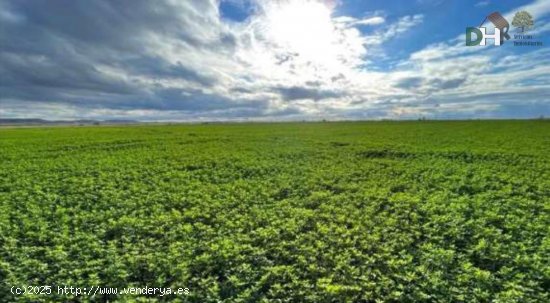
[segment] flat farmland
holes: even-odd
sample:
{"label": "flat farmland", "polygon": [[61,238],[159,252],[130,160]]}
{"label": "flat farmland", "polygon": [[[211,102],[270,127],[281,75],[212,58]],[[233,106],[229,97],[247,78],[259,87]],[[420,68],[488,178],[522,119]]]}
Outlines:
{"label": "flat farmland", "polygon": [[550,121],[540,120],[525,121],[448,121],[198,124],[0,129],[0,302],[45,302],[70,300],[86,302],[136,302],[137,297],[128,295],[67,296],[31,294],[17,297],[10,292],[11,285],[54,285],[122,287],[188,287],[188,295],[141,298],[151,301],[198,302],[550,302]]}

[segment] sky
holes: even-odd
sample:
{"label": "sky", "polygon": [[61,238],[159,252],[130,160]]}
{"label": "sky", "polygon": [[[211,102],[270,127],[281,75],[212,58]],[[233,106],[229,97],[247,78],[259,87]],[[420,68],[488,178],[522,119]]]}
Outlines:
{"label": "sky", "polygon": [[[106,1],[97,0],[0,0],[0,118],[38,118],[54,120],[87,119],[127,119],[145,121],[280,121],[313,120],[442,119],[531,118],[550,115],[550,1],[444,0],[373,1],[365,0],[194,0],[151,1],[131,0]],[[498,11],[510,22],[519,10],[527,10],[534,17],[534,27],[526,33],[533,36],[532,41],[541,41],[543,46],[515,46],[511,40],[498,47],[489,39],[486,46],[465,46],[465,28],[479,26],[488,14]],[[513,25],[509,32],[513,36],[520,33]],[[492,23],[486,22],[487,32],[493,33]]]}

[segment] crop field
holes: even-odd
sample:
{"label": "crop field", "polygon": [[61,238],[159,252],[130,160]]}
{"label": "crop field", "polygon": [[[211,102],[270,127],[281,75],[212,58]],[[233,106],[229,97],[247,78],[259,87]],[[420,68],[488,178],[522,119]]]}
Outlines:
{"label": "crop field", "polygon": [[[550,121],[526,121],[441,121],[158,125],[0,129],[0,302],[152,302],[550,302]],[[56,285],[121,287],[185,287],[190,291],[184,296],[141,296],[121,295],[71,296],[31,294],[17,296],[9,290],[12,285]]]}

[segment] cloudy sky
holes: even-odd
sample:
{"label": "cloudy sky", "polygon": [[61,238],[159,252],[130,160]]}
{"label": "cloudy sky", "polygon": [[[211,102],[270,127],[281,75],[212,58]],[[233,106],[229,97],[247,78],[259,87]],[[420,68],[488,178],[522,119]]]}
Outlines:
{"label": "cloudy sky", "polygon": [[[550,1],[444,0],[377,1],[369,0],[190,0],[156,1],[122,0],[112,1],[90,0],[0,0],[0,118],[93,119],[134,119],[146,121],[376,119],[415,119],[421,117],[444,119],[471,118],[530,118],[550,114]],[[534,16],[535,26],[528,32],[545,46],[514,46],[510,40],[499,47],[494,45],[465,47],[465,27],[479,25],[490,12],[499,11],[510,21],[518,10],[526,10]]]}

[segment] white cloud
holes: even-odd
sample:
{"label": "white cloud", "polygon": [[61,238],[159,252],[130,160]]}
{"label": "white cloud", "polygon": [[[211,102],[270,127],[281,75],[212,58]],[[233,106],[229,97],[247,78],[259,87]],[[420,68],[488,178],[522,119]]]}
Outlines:
{"label": "white cloud", "polygon": [[339,17],[333,18],[333,21],[337,23],[341,23],[346,25],[347,26],[367,26],[378,25],[382,24],[386,22],[385,18],[378,16],[369,17],[361,19],[357,19],[352,17],[346,16],[343,16]]}
{"label": "white cloud", "polygon": [[490,1],[489,0],[485,0],[484,1],[480,1],[474,5],[476,6],[474,7],[484,7],[490,4]]}
{"label": "white cloud", "polygon": [[405,33],[409,31],[423,22],[424,16],[421,14],[417,14],[415,15],[410,15],[399,18],[397,22],[391,24],[372,35],[365,37],[366,44],[371,45],[378,45]]}
{"label": "white cloud", "polygon": [[383,17],[377,16],[375,17],[373,17],[359,20],[354,24],[361,25],[376,25],[381,24],[385,22],[385,20]]}

